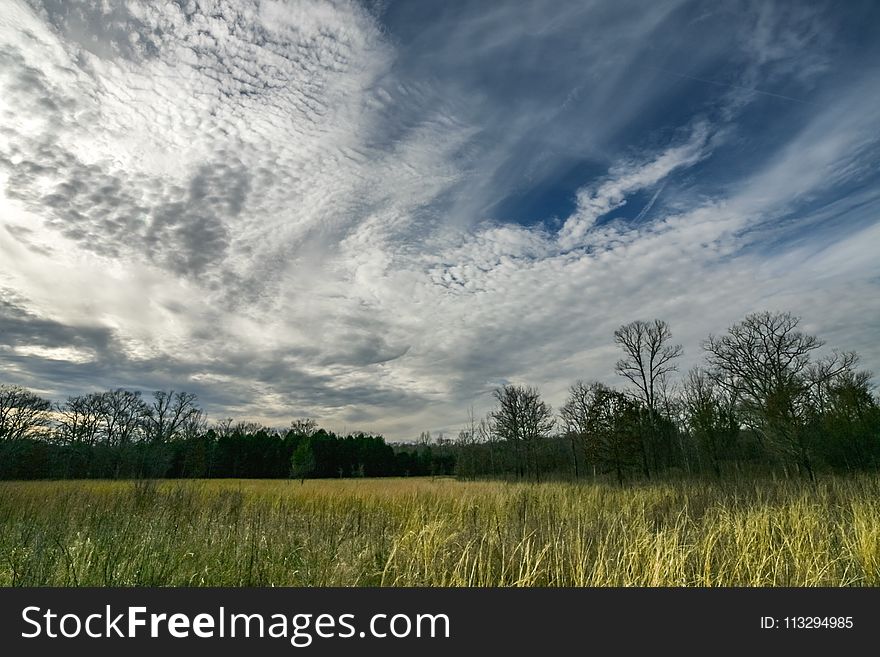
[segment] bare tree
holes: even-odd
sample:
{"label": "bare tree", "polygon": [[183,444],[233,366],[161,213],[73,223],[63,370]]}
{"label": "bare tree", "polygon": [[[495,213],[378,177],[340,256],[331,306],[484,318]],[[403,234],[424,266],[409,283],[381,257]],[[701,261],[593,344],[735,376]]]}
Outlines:
{"label": "bare tree", "polygon": [[620,326],[614,333],[615,342],[623,349],[624,357],[615,364],[616,372],[627,379],[634,387],[636,396],[644,405],[647,410],[647,435],[641,435],[640,441],[644,474],[650,478],[649,453],[651,453],[655,468],[659,467],[660,453],[668,454],[672,450],[668,440],[660,440],[665,435],[658,431],[658,398],[667,383],[667,376],[678,369],[675,360],[683,354],[681,345],[671,343],[671,332],[667,323],[659,318],[649,322],[639,320]]}
{"label": "bare tree", "polygon": [[477,472],[478,466],[478,454],[476,448],[478,438],[477,437],[476,429],[477,423],[472,405],[468,412],[468,422],[465,428],[460,430],[457,437],[454,441],[457,454],[455,468],[456,474],[460,477],[473,478]]}
{"label": "bare tree", "polygon": [[812,412],[822,412],[831,404],[836,395],[836,391],[843,387],[849,387],[853,389],[869,388],[872,377],[871,371],[856,371],[855,367],[858,362],[858,356],[853,352],[845,352],[833,351],[831,354],[812,363],[808,366],[805,376],[807,384],[806,392],[808,399],[807,404]]}
{"label": "bare tree", "polygon": [[315,419],[309,418],[299,418],[291,422],[289,430],[296,435],[310,437],[318,431],[318,425]]}
{"label": "bare tree", "polygon": [[742,321],[730,327],[727,334],[719,337],[711,335],[704,343],[711,374],[719,384],[735,392],[745,406],[754,413],[760,414],[774,395],[778,395],[781,391],[801,386],[810,363],[810,354],[824,344],[815,337],[807,335],[797,329],[800,320],[788,313],[761,312],[750,314]]}
{"label": "bare tree", "polygon": [[149,439],[154,442],[167,442],[179,435],[186,423],[191,421],[194,417],[202,412],[196,405],[197,395],[184,392],[177,392],[171,391],[155,391],[153,403],[148,406],[145,416],[145,427]]}
{"label": "bare tree", "polygon": [[736,397],[743,421],[780,452],[796,460],[813,480],[812,448],[804,428],[805,417],[810,407],[810,399],[827,382],[852,369],[857,359],[854,353],[837,353],[815,362],[811,361],[811,354],[825,343],[797,329],[801,319],[786,312],[764,312],[748,314],[745,319],[729,328],[726,335],[709,337],[704,344],[713,380]]}
{"label": "bare tree", "polygon": [[268,427],[261,423],[253,421],[238,421],[231,427],[232,434],[245,435],[254,435],[263,432],[269,434],[274,432],[273,428]]}
{"label": "bare tree", "polygon": [[0,440],[7,440],[12,441],[35,437],[45,431],[50,422],[51,402],[20,386],[0,385]]}
{"label": "bare tree", "polygon": [[498,436],[494,429],[492,415],[490,412],[489,414],[479,420],[474,429],[475,435],[475,440],[480,443],[484,443],[488,445],[489,455],[489,469],[492,476],[496,475],[496,460],[497,442]]}
{"label": "bare tree", "polygon": [[499,438],[513,443],[518,455],[518,469],[521,477],[532,466],[536,479],[540,478],[537,457],[538,441],[549,436],[555,425],[552,408],[540,398],[537,388],[515,385],[506,385],[495,390],[494,395],[500,407],[492,413],[492,418],[494,429]]}
{"label": "bare tree", "polygon": [[470,446],[476,445],[478,441],[477,432],[476,434],[477,423],[473,407],[471,406],[468,412],[468,418],[466,426],[458,432],[458,436],[453,441],[455,445],[464,449],[465,450]]}
{"label": "bare tree", "polygon": [[218,437],[224,438],[230,436],[233,432],[233,428],[235,422],[233,418],[226,418],[219,421],[214,424],[213,428]]}
{"label": "bare tree", "polygon": [[667,375],[677,369],[674,360],[682,355],[682,345],[671,344],[671,333],[667,323],[663,320],[655,319],[650,322],[638,320],[619,327],[614,333],[615,342],[624,350],[624,358],[617,361],[615,368],[618,374],[629,380],[635,387],[638,396],[653,414],[657,408],[657,397],[663,382]]}
{"label": "bare tree", "polygon": [[58,405],[56,412],[59,419],[57,425],[59,438],[64,442],[75,444],[94,445],[100,441],[100,430],[104,404],[101,393],[96,392],[77,396],[71,396],[62,404]]}
{"label": "bare tree", "polygon": [[577,448],[579,447],[583,455],[585,463],[593,465],[594,471],[597,460],[597,453],[592,448],[595,444],[590,440],[591,416],[596,389],[602,384],[587,384],[579,380],[569,388],[569,396],[560,410],[560,417],[562,428],[569,440],[571,448],[575,474],[575,478],[579,478],[580,474],[578,465]]}
{"label": "bare tree", "polygon": [[207,415],[200,407],[193,412],[189,413],[181,424],[180,434],[184,440],[192,440],[205,434],[208,428],[208,422]]}
{"label": "bare tree", "polygon": [[99,408],[103,438],[109,445],[120,446],[126,445],[137,440],[138,434],[142,429],[147,411],[147,407],[139,391],[129,391],[122,388],[102,393]]}

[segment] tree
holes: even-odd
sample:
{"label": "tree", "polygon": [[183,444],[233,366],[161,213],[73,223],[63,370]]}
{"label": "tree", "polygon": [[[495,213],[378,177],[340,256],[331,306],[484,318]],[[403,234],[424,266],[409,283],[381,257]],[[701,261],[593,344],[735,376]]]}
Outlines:
{"label": "tree", "polygon": [[623,393],[601,385],[596,392],[591,422],[591,432],[595,441],[598,460],[614,471],[619,483],[623,484],[623,476],[625,471],[639,461],[639,455],[642,456],[643,475],[648,476],[644,455],[639,404]]}
{"label": "tree", "polygon": [[214,424],[212,428],[217,436],[224,438],[232,435],[234,428],[234,418],[226,418]]}
{"label": "tree", "polygon": [[816,440],[821,455],[826,463],[834,467],[849,470],[863,470],[875,467],[880,463],[880,402],[872,393],[870,372],[843,372],[824,384],[817,397],[810,422],[811,431],[822,440]]}
{"label": "tree", "polygon": [[561,411],[561,417],[570,439],[579,443],[586,463],[592,466],[594,475],[598,467],[614,471],[619,483],[623,482],[624,474],[637,459],[640,452],[641,434],[639,404],[622,393],[598,382],[587,384],[580,381],[570,388],[569,397]]}
{"label": "tree", "polygon": [[683,391],[687,427],[697,444],[700,454],[710,461],[713,470],[717,476],[721,476],[721,461],[731,454],[740,429],[735,410],[735,398],[713,380],[703,368],[694,368],[689,372]]}
{"label": "tree", "polygon": [[208,429],[208,422],[207,415],[202,409],[198,408],[191,412],[187,413],[184,419],[181,423],[179,433],[183,440],[193,440],[205,434]]}
{"label": "tree", "polygon": [[478,446],[477,422],[472,405],[468,411],[468,423],[466,427],[458,432],[458,437],[454,440],[455,450],[457,454],[455,472],[459,477],[472,478],[477,474],[479,467],[478,459],[480,451]]}
{"label": "tree", "polygon": [[168,442],[177,436],[182,429],[197,416],[201,414],[201,410],[196,406],[197,396],[191,393],[177,392],[171,391],[155,391],[153,397],[153,403],[148,406],[145,413],[144,424],[148,438],[153,442],[158,443]]}
{"label": "tree", "polygon": [[494,390],[494,395],[499,404],[499,408],[492,413],[492,421],[494,429],[499,438],[511,442],[517,451],[518,473],[521,478],[532,467],[536,478],[540,478],[537,457],[538,441],[549,436],[555,424],[552,408],[540,398],[537,388],[509,384]]}
{"label": "tree", "polygon": [[130,391],[122,389],[117,389],[101,394],[98,406],[102,428],[103,439],[108,444],[114,446],[125,446],[135,441],[143,427],[144,420],[147,412],[147,407],[139,391]]}
{"label": "tree", "polygon": [[318,424],[313,418],[300,418],[295,420],[291,421],[289,431],[293,435],[309,437],[315,434],[318,430]]}
{"label": "tree", "polygon": [[814,480],[813,461],[815,445],[805,428],[812,400],[829,381],[852,369],[857,359],[854,353],[835,353],[816,362],[811,361],[812,353],[824,345],[822,341],[797,329],[801,319],[786,312],[764,312],[748,314],[745,319],[729,328],[727,334],[719,337],[711,335],[704,343],[712,379],[737,399],[739,413],[745,423],[762,439],[784,456],[793,459]]}
{"label": "tree", "polygon": [[44,432],[50,421],[51,402],[20,386],[0,385],[0,440],[15,441],[39,436]]}
{"label": "tree", "polygon": [[593,465],[594,469],[598,461],[598,454],[594,448],[595,444],[591,439],[591,424],[596,392],[603,385],[598,383],[587,384],[579,380],[569,388],[569,396],[560,410],[561,423],[565,434],[568,438],[571,446],[575,477],[579,478],[579,471],[576,447],[580,447],[585,463]]}
{"label": "tree", "polygon": [[635,387],[637,395],[652,413],[656,412],[658,395],[667,375],[677,369],[674,360],[682,355],[682,345],[670,344],[671,333],[667,323],[656,318],[651,323],[639,320],[620,326],[614,333],[615,342],[624,350],[624,358],[617,361],[615,368],[617,373],[630,381]]}
{"label": "tree", "polygon": [[83,395],[71,396],[55,409],[58,417],[57,432],[60,441],[70,444],[94,446],[99,440],[99,429],[101,424],[103,400],[100,393],[89,393]]}
{"label": "tree", "polygon": [[298,478],[304,483],[304,479],[312,475],[316,468],[316,461],[310,438],[306,438],[300,442],[294,451],[291,458],[291,476]]}
{"label": "tree", "polygon": [[620,326],[614,333],[615,342],[622,348],[625,356],[614,365],[616,372],[628,380],[634,386],[636,398],[642,402],[647,411],[647,431],[642,432],[641,446],[643,470],[646,477],[650,477],[649,450],[653,457],[654,467],[659,468],[661,452],[668,456],[672,450],[668,440],[669,432],[658,432],[658,400],[666,386],[668,374],[677,370],[675,360],[682,355],[682,345],[671,343],[671,332],[667,323],[656,318],[650,322],[639,320]]}

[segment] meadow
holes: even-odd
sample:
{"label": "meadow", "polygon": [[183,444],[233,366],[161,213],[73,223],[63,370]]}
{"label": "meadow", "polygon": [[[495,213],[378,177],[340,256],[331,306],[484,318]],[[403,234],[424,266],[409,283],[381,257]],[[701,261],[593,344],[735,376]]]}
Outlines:
{"label": "meadow", "polygon": [[608,484],[471,482],[425,478],[323,480],[71,481],[0,482],[0,586],[799,586],[880,586],[880,476],[821,479],[817,484],[789,479],[741,482],[705,481],[646,483],[620,487]]}

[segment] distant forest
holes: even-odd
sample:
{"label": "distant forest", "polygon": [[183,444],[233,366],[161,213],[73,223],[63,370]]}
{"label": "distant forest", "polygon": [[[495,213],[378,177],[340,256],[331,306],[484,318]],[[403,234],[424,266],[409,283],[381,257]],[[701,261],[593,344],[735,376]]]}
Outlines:
{"label": "distant forest", "polygon": [[84,394],[56,404],[20,386],[0,385],[0,479],[81,478],[322,478],[445,475],[466,478],[502,478],[527,480],[603,478],[621,482],[670,476],[723,476],[766,472],[815,478],[818,471],[869,471],[880,467],[880,403],[868,372],[858,369],[856,353],[835,350],[817,357],[824,342],[799,330],[799,319],[788,313],[753,312],[722,335],[708,337],[703,343],[705,363],[676,377],[682,351],[665,320],[635,321],[617,328],[612,337],[622,353],[614,368],[624,384],[620,389],[597,382],[578,381],[571,386],[566,402],[555,412],[532,386],[506,385],[494,390],[495,408],[482,419],[470,413],[467,424],[455,437],[422,435],[413,443],[389,444],[381,437],[360,433],[344,436],[322,429],[314,419],[295,420],[284,430],[228,419],[210,425],[194,394],[160,390],[145,398],[140,392],[120,389]]}

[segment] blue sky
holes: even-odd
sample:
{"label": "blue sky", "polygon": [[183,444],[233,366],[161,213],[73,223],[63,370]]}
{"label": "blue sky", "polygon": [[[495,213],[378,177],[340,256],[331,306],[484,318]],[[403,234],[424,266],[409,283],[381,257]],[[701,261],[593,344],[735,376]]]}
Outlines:
{"label": "blue sky", "polygon": [[857,350],[864,368],[880,371],[880,214],[880,48],[877,3],[739,2],[333,2],[231,1],[154,3],[11,1],[0,18],[0,378],[54,397],[117,386],[147,390],[172,387],[196,392],[215,420],[228,415],[280,425],[306,414],[337,430],[363,429],[406,440],[425,430],[455,432],[471,408],[488,411],[493,387],[506,381],[537,385],[556,407],[576,379],[615,381],[612,330],[630,319],[665,318],[685,350],[681,371],[701,361],[701,340],[756,310],[791,310],[830,347]]}

